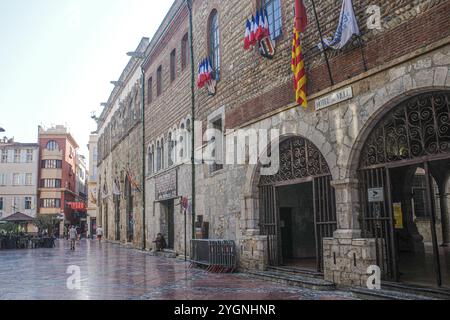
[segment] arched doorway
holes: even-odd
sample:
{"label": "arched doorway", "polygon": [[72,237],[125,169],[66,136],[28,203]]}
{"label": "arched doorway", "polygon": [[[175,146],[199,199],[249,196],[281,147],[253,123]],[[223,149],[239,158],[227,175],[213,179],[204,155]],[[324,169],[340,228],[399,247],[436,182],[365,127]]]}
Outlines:
{"label": "arched doorway", "polygon": [[385,279],[404,282],[431,285],[450,285],[450,267],[447,263],[449,252],[445,245],[449,242],[448,205],[446,187],[450,171],[450,91],[434,91],[412,97],[399,104],[386,114],[371,131],[361,151],[359,170],[361,209],[360,222],[364,238],[376,238],[377,261],[383,272]]}
{"label": "arched doorway", "polygon": [[260,233],[268,237],[268,247],[269,265],[274,266],[284,265],[292,267],[312,269],[319,272],[323,272],[323,253],[322,238],[332,236],[337,227],[335,204],[335,193],[330,184],[332,180],[329,167],[320,151],[307,139],[300,137],[292,137],[281,142],[279,146],[279,172],[274,175],[261,176],[259,181],[260,209]]}

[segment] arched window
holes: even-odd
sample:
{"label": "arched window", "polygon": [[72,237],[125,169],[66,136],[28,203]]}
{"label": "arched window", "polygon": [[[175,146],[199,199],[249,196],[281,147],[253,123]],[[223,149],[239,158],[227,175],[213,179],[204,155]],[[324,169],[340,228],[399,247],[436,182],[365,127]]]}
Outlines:
{"label": "arched window", "polygon": [[282,23],[281,4],[281,0],[262,0],[262,6],[267,12],[269,22],[269,26],[271,37],[274,40],[281,36],[282,34]]}
{"label": "arched window", "polygon": [[168,166],[170,167],[174,165],[175,160],[176,156],[173,154],[175,147],[175,138],[173,134],[171,133],[169,133],[168,148]]}
{"label": "arched window", "polygon": [[180,127],[180,133],[178,142],[180,147],[179,150],[179,158],[183,161],[185,154],[186,145],[185,142],[186,136],[186,132],[184,122]]}
{"label": "arched window", "polygon": [[46,149],[52,151],[59,150],[59,146],[57,142],[53,140],[52,140],[47,143]]}
{"label": "arched window", "polygon": [[161,170],[162,166],[162,151],[161,144],[158,140],[157,145],[157,151],[156,158],[157,156],[156,163],[156,170],[157,172]]}
{"label": "arched window", "polygon": [[190,62],[190,55],[189,36],[187,32],[182,39],[181,48],[181,61],[183,71],[189,64]]}
{"label": "arched window", "polygon": [[220,77],[220,68],[221,64],[220,55],[220,34],[219,25],[218,12],[215,10],[213,10],[210,16],[209,25],[209,48],[210,54],[209,54],[214,72],[216,81],[219,81]]}
{"label": "arched window", "polygon": [[162,66],[159,66],[157,70],[157,96],[160,96],[162,93],[163,80],[162,77]]}
{"label": "arched window", "polygon": [[176,49],[173,49],[170,55],[170,79],[172,83],[176,78]]}
{"label": "arched window", "polygon": [[164,139],[165,138],[161,139],[161,169],[164,169],[165,167],[165,150]]}
{"label": "arched window", "polygon": [[154,172],[154,147],[152,144],[152,146],[148,148],[148,174],[153,174]]}

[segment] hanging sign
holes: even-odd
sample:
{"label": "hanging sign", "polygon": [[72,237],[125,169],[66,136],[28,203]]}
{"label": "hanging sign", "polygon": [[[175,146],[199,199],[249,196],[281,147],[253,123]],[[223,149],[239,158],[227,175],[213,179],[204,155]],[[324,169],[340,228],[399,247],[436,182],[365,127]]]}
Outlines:
{"label": "hanging sign", "polygon": [[177,197],[178,190],[177,187],[177,170],[172,171],[156,178],[156,201],[162,201],[172,199]]}
{"label": "hanging sign", "polygon": [[368,200],[370,203],[383,202],[384,200],[384,189],[382,188],[372,188],[368,190]]}
{"label": "hanging sign", "polygon": [[393,206],[394,216],[395,224],[395,228],[398,229],[403,229],[404,225],[403,223],[403,219],[402,204],[400,203],[394,203]]}

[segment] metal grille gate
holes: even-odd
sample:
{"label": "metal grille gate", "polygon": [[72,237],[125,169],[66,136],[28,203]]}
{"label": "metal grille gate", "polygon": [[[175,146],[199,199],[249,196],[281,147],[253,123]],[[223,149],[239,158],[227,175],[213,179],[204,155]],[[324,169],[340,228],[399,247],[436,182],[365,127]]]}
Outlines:
{"label": "metal grille gate", "polygon": [[[384,277],[388,279],[396,279],[396,255],[394,235],[393,215],[391,205],[390,179],[388,170],[384,168],[361,170],[359,174],[361,207],[362,213],[360,216],[360,221],[363,238],[374,238],[376,242],[376,249],[377,265],[381,267]],[[369,197],[369,189],[383,189],[383,202],[370,202]]]}
{"label": "metal grille gate", "polygon": [[314,178],[313,183],[314,210],[315,222],[316,248],[317,260],[317,271],[322,272],[324,268],[323,263],[323,238],[328,238],[333,237],[333,233],[337,228],[337,222],[335,206],[335,191],[331,185],[332,176],[323,176]]}
{"label": "metal grille gate", "polygon": [[[335,192],[331,185],[332,176],[323,176],[313,178],[313,196],[314,206],[315,228],[316,251],[317,259],[317,271],[323,272],[323,238],[332,237],[334,232],[337,228],[337,223],[335,205]],[[281,234],[277,190],[276,186],[260,186],[260,222],[261,234],[268,236],[268,248],[269,264],[273,266],[278,266],[283,264],[281,242]]]}
{"label": "metal grille gate", "polygon": [[267,236],[268,240],[268,253],[270,265],[277,266],[283,263],[280,221],[277,191],[278,186],[294,185],[308,182],[312,182],[312,189],[314,206],[316,250],[317,260],[317,271],[323,271],[323,237],[333,237],[333,233],[337,228],[337,223],[335,205],[335,192],[330,183],[332,179],[329,168],[325,159],[319,150],[313,143],[306,139],[301,137],[293,137],[282,142],[279,147],[280,153],[280,168],[277,174],[269,176],[261,176],[260,183],[260,222],[261,234]]}
{"label": "metal grille gate", "polygon": [[280,252],[281,243],[279,240],[280,229],[279,216],[277,210],[277,201],[276,190],[274,186],[270,185],[271,186],[260,186],[260,222],[261,234],[267,236],[268,240],[268,249],[269,265],[276,266],[282,264]]}

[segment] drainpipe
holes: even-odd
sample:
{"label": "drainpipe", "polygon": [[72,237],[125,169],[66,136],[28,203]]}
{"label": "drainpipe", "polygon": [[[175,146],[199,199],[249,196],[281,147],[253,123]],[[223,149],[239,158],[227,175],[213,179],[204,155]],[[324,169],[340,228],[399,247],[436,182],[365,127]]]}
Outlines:
{"label": "drainpipe", "polygon": [[193,37],[193,0],[186,0],[186,4],[188,8],[189,12],[189,41],[190,49],[191,71],[191,118],[191,155],[192,187],[192,227],[192,239],[195,239],[195,230],[196,208],[196,184],[195,180],[196,176],[195,159],[195,77],[194,60]]}
{"label": "drainpipe", "polygon": [[142,250],[146,251],[146,230],[145,226],[146,220],[146,163],[145,158],[146,154],[145,133],[145,73],[143,68],[141,66],[141,71],[142,95],[141,99],[142,107],[142,140],[143,138],[142,145],[142,220]]}

